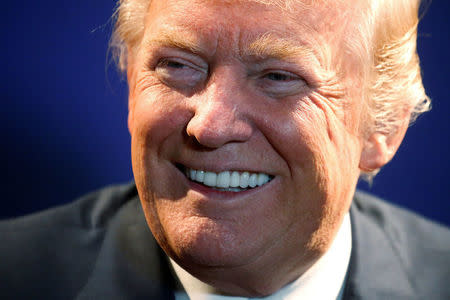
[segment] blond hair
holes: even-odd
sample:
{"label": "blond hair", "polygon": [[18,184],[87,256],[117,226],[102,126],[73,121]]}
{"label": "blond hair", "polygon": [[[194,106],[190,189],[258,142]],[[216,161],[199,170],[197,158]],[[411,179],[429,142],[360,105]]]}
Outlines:
{"label": "blond hair", "polygon": [[370,20],[375,30],[365,36],[371,38],[370,48],[368,52],[370,60],[368,76],[366,83],[366,99],[365,103],[368,107],[369,124],[373,124],[373,131],[389,134],[394,131],[404,119],[409,117],[410,124],[422,113],[429,110],[431,102],[423,86],[419,59],[416,48],[419,18],[420,0],[383,0],[373,1],[368,0],[370,7]]}
{"label": "blond hair", "polygon": [[[388,134],[396,131],[407,117],[412,123],[418,115],[430,109],[430,100],[426,94],[422,82],[419,58],[416,51],[417,29],[419,21],[419,11],[421,0],[360,0],[366,9],[360,12],[361,23],[347,39],[345,46],[350,53],[359,58],[359,63],[362,67],[362,86],[365,107],[364,112],[366,127],[364,134],[368,135],[374,132]],[[151,0],[119,0],[117,4],[115,27],[111,39],[111,47],[118,66],[122,72],[126,72],[128,51],[135,51],[139,44],[145,30],[145,19]],[[274,2],[279,5],[279,0],[258,0],[264,3]],[[377,169],[368,176],[376,174]],[[313,2],[319,0],[309,0]]]}

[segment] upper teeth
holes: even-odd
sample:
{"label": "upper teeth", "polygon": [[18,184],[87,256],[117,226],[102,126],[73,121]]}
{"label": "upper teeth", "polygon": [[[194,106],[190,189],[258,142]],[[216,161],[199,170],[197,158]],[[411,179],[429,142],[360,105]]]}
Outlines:
{"label": "upper teeth", "polygon": [[263,173],[252,173],[248,172],[228,171],[217,173],[206,171],[186,168],[186,174],[189,179],[202,183],[207,186],[219,188],[223,189],[236,188],[253,188],[257,186],[261,186],[270,181],[270,175]]}

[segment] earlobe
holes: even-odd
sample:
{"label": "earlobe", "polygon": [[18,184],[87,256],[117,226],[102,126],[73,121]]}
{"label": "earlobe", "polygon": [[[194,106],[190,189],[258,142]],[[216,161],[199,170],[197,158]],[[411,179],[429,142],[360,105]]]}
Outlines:
{"label": "earlobe", "polygon": [[390,159],[388,153],[388,149],[386,141],[386,135],[379,133],[374,133],[366,140],[361,156],[359,167],[363,172],[371,172],[384,166]]}
{"label": "earlobe", "polygon": [[400,125],[393,132],[389,133],[373,132],[366,140],[362,152],[359,167],[363,172],[371,172],[382,167],[391,160],[397,151],[403,139],[409,124],[409,118],[404,118]]}

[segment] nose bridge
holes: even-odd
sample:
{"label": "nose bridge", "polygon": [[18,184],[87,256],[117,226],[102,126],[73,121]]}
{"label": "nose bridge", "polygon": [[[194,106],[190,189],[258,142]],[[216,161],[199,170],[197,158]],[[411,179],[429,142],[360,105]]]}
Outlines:
{"label": "nose bridge", "polygon": [[[226,124],[230,125],[234,124],[242,113],[241,108],[242,110],[243,103],[238,102],[243,100],[238,98],[240,97],[239,88],[233,79],[228,78],[230,75],[219,78],[213,79],[206,92],[199,102],[198,105],[199,116],[206,118],[208,122],[213,122],[212,126],[218,126],[222,124]],[[217,129],[223,129],[222,127]]]}
{"label": "nose bridge", "polygon": [[245,112],[245,99],[243,91],[236,79],[230,71],[219,73],[222,75],[211,78],[210,82],[205,91],[196,97],[194,105],[194,114],[187,127],[187,133],[198,141],[202,145],[212,148],[216,148],[230,142],[244,142],[252,135],[252,127]]}

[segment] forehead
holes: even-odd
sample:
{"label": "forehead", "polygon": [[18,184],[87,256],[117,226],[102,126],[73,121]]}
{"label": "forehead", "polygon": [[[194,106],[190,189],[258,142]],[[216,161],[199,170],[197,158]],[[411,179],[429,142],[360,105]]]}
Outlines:
{"label": "forehead", "polygon": [[237,52],[239,47],[245,48],[262,36],[273,38],[266,41],[265,45],[270,45],[270,41],[283,40],[279,45],[291,50],[289,42],[309,49],[321,61],[330,60],[326,57],[331,55],[329,48],[338,47],[344,33],[348,28],[349,16],[352,12],[348,3],[353,1],[301,0],[281,1],[259,0],[153,0],[150,6],[146,21],[146,29],[144,38],[174,41],[182,41],[184,45],[188,44],[204,46],[206,52],[214,52],[220,40],[227,40],[235,45],[228,44],[226,48],[235,47]]}
{"label": "forehead", "polygon": [[328,1],[322,0],[290,0],[285,1],[267,0],[152,0],[146,23],[170,24],[172,26],[178,26],[180,30],[184,28],[206,33],[213,31],[236,28],[239,27],[244,32],[262,31],[287,32],[294,33],[299,30],[317,35],[335,36],[349,19],[347,15],[351,12],[349,3],[354,1],[343,2],[339,0]]}

